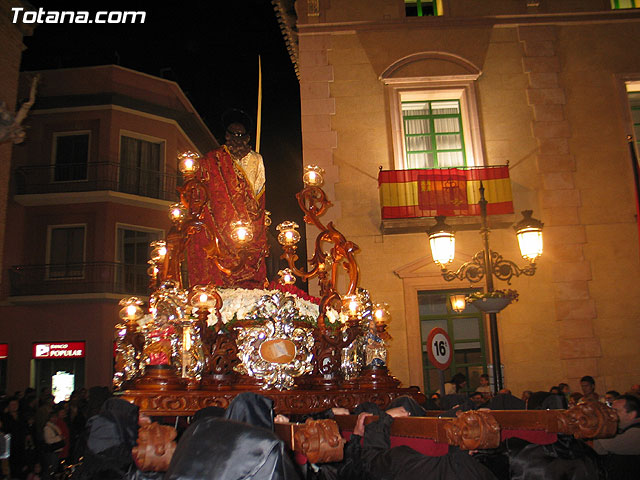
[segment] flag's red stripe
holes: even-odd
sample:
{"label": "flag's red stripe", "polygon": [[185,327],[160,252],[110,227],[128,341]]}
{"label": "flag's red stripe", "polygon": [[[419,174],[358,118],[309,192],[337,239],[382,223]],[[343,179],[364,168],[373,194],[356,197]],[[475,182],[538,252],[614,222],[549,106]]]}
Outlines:
{"label": "flag's red stripe", "polygon": [[[433,217],[442,214],[446,214],[446,209],[453,209],[453,207],[448,207],[444,206],[438,208],[422,209],[417,205],[408,206],[382,207],[382,219],[412,218],[427,217]],[[513,213],[513,205],[511,201],[504,202],[490,203],[486,206],[488,215],[507,214]],[[465,210],[469,213],[456,213],[456,216],[475,216],[480,215],[480,208],[478,204],[465,206]],[[464,211],[461,207],[460,211]]]}

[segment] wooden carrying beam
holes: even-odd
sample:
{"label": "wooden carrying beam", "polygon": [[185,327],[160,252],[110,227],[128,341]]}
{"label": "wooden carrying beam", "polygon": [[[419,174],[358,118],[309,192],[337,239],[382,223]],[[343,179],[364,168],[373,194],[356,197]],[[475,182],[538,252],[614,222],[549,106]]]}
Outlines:
{"label": "wooden carrying beam", "polygon": [[[500,427],[495,419],[488,411],[469,411],[458,413],[456,418],[424,417],[403,417],[395,418],[391,428],[391,435],[401,437],[428,438],[440,443],[457,446],[463,449],[494,448],[500,444]],[[357,420],[356,415],[334,417],[336,421],[342,430],[353,430]],[[365,424],[376,421],[378,417],[372,416],[365,419]]]}
{"label": "wooden carrying beam", "polygon": [[[568,434],[578,438],[588,439],[613,437],[616,431],[618,418],[614,410],[599,402],[588,402],[566,410],[548,410],[476,411],[458,412],[457,418],[431,417],[405,417],[395,418],[390,431],[391,436],[430,439],[438,443],[456,446],[466,450],[496,448],[500,442],[502,430],[543,431],[549,433]],[[292,450],[311,458],[325,458],[321,461],[338,461],[342,459],[342,449],[344,442],[335,437],[339,431],[353,431],[357,421],[357,415],[336,416],[334,420],[308,421],[304,424],[277,424],[275,428],[276,433]],[[376,421],[378,417],[372,416],[365,419],[365,423]],[[316,422],[323,422],[321,427]],[[327,446],[322,445],[329,442]]]}
{"label": "wooden carrying beam", "polygon": [[586,439],[607,438],[615,435],[617,428],[618,419],[616,411],[601,402],[586,402],[565,410],[492,410],[491,414],[497,421],[502,429],[519,430],[540,430],[548,433],[567,434],[572,435],[576,438]]}

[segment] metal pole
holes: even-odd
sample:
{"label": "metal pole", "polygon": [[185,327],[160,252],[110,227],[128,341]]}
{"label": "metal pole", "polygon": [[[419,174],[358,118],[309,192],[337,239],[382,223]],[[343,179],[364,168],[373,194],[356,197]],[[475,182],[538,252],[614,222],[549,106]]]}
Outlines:
{"label": "metal pole", "polygon": [[[489,242],[489,235],[490,231],[487,222],[487,202],[484,195],[485,189],[481,181],[480,186],[480,199],[479,203],[481,211],[481,228],[480,233],[483,240],[483,247],[485,271],[485,275],[487,292],[494,292],[493,277],[493,267],[491,258]],[[494,387],[496,393],[503,388],[499,343],[499,337],[497,325],[497,313],[489,313],[489,322],[491,345],[493,367]]]}

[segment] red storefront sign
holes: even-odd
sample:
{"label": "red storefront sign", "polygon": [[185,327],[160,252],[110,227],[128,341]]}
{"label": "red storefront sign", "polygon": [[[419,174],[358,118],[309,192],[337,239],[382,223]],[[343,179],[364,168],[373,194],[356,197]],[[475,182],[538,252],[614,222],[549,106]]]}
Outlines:
{"label": "red storefront sign", "polygon": [[58,343],[33,343],[33,353],[32,358],[36,359],[59,358],[85,358],[85,342],[62,342]]}
{"label": "red storefront sign", "polygon": [[8,344],[4,343],[0,343],[0,359],[4,359],[8,358]]}

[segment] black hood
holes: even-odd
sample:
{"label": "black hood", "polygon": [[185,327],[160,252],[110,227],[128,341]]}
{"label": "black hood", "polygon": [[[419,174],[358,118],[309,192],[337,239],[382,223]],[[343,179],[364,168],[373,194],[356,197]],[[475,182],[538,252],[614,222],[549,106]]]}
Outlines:
{"label": "black hood", "polygon": [[225,413],[224,418],[238,422],[243,422],[258,427],[273,430],[273,400],[251,392],[246,392],[238,395],[231,402]]}
{"label": "black hood", "polygon": [[297,480],[297,476],[282,441],[276,437],[274,433],[264,428],[259,428],[243,423],[217,418],[208,417],[200,420],[189,427],[184,433],[179,442],[164,480],[242,480],[246,479],[259,480]]}
{"label": "black hood", "polygon": [[122,442],[130,449],[137,444],[139,407],[124,400],[119,398],[109,398],[103,403],[99,416],[103,417],[113,423]]}

